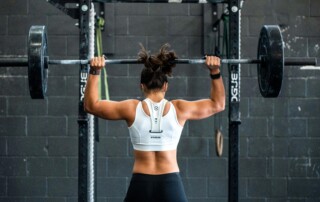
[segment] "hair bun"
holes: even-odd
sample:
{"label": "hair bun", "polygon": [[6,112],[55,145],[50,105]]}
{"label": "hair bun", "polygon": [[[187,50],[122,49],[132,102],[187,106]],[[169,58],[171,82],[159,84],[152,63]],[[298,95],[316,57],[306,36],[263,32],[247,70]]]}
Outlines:
{"label": "hair bun", "polygon": [[167,43],[160,48],[159,54],[158,52],[157,58],[162,61],[162,65],[161,66],[162,72],[166,74],[171,76],[172,72],[172,68],[176,66],[176,63],[175,65],[174,60],[178,58],[175,52],[172,50],[169,51],[170,45]]}

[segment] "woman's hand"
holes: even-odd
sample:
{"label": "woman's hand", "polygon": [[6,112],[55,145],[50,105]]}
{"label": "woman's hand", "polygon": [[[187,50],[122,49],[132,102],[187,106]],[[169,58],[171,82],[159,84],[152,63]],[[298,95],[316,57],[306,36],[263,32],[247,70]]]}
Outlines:
{"label": "woman's hand", "polygon": [[215,56],[206,56],[206,60],[205,63],[209,70],[210,70],[211,74],[215,74],[220,72],[220,58]]}
{"label": "woman's hand", "polygon": [[99,70],[103,68],[104,68],[105,64],[105,61],[104,56],[100,56],[102,57],[95,57],[90,60],[90,68],[91,68],[95,70]]}

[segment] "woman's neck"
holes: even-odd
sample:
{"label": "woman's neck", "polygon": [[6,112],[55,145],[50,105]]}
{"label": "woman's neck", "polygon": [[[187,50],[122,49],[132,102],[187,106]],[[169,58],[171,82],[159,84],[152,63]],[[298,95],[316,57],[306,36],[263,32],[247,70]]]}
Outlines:
{"label": "woman's neck", "polygon": [[164,99],[165,95],[165,92],[159,91],[152,91],[150,92],[145,94],[145,97],[148,98],[154,102],[159,102]]}

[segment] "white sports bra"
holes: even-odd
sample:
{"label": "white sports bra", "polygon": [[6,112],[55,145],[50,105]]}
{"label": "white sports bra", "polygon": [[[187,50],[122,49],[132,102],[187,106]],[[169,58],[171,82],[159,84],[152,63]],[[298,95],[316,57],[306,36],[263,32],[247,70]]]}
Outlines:
{"label": "white sports bra", "polygon": [[146,114],[142,107],[142,102],[139,102],[136,109],[135,119],[132,125],[128,127],[131,140],[134,149],[142,151],[158,151],[175,150],[179,142],[181,134],[183,127],[179,124],[174,106],[170,101],[170,108],[167,114],[163,116],[163,111],[167,102],[168,101],[164,99],[158,103],[156,103],[147,98],[144,101],[146,102],[150,113],[150,117]]}

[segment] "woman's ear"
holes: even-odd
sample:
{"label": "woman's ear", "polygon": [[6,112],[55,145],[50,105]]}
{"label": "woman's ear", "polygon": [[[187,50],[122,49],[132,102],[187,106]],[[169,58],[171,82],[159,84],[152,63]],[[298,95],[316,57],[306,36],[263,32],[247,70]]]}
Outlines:
{"label": "woman's ear", "polygon": [[144,84],[140,84],[140,87],[143,92],[144,92]]}
{"label": "woman's ear", "polygon": [[162,89],[163,92],[166,92],[168,88],[168,82],[165,82]]}

